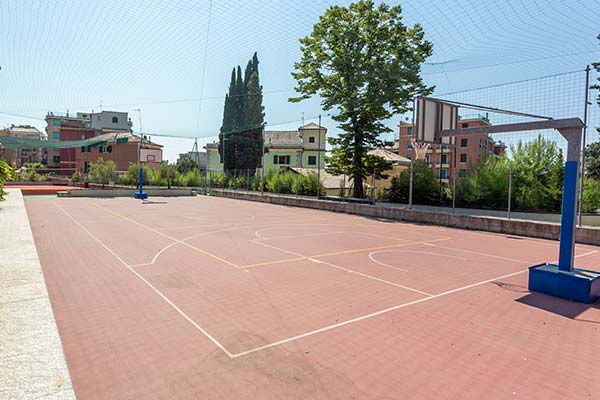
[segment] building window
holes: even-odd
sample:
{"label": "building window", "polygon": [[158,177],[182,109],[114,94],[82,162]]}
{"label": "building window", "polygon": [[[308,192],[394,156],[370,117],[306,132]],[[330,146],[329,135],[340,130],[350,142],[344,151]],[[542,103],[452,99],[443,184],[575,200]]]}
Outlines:
{"label": "building window", "polygon": [[413,134],[413,127],[408,127],[407,130],[407,134],[408,136],[412,136]]}
{"label": "building window", "polygon": [[147,155],[147,161],[149,161],[150,163],[150,161],[154,162],[156,160],[155,155]]}
{"label": "building window", "polygon": [[57,140],[60,140],[60,132],[54,132],[53,134],[53,138]]}
{"label": "building window", "polygon": [[413,148],[413,145],[411,141],[408,141],[407,144],[407,149],[409,149],[409,150]]}
{"label": "building window", "polygon": [[100,146],[98,147],[99,153],[103,153],[104,151],[104,146]]}
{"label": "building window", "polygon": [[53,122],[53,126],[61,126],[61,121],[59,120],[54,120]]}
{"label": "building window", "polygon": [[112,123],[116,123],[115,124],[119,122],[118,117],[114,116],[112,118]]}
{"label": "building window", "polygon": [[53,156],[53,162],[56,163],[60,163],[60,156]]}
{"label": "building window", "polygon": [[84,153],[85,153],[86,148],[84,147],[86,146],[82,146],[81,148],[81,152]]}
{"label": "building window", "polygon": [[315,143],[315,137],[313,136],[309,136],[309,143]]}
{"label": "building window", "polygon": [[273,163],[276,164],[290,164],[290,156],[288,155],[274,155],[273,158]]}
{"label": "building window", "polygon": [[460,162],[462,163],[466,163],[467,161],[467,154],[461,154],[460,157]]}
{"label": "building window", "polygon": [[461,138],[460,147],[464,148],[468,146],[468,138]]}
{"label": "building window", "polygon": [[425,156],[425,160],[428,165],[430,162],[430,154],[426,154]]}
{"label": "building window", "polygon": [[459,177],[464,178],[467,176],[467,171],[464,169],[460,169],[459,173]]}
{"label": "building window", "polygon": [[468,128],[468,126],[469,128],[468,123],[462,123],[461,126],[463,128]]}
{"label": "building window", "polygon": [[443,154],[445,155],[441,155],[441,164],[447,164],[447,155]]}
{"label": "building window", "polygon": [[443,179],[447,178],[446,177],[446,173],[447,171],[443,169],[441,170],[440,171],[440,177]]}
{"label": "building window", "polygon": [[407,155],[406,158],[410,160],[412,159],[412,156],[411,155]]}
{"label": "building window", "polygon": [[106,147],[106,152],[111,153],[112,153],[112,145],[110,145]]}
{"label": "building window", "polygon": [[317,163],[317,157],[315,156],[308,156],[308,165],[316,165]]}

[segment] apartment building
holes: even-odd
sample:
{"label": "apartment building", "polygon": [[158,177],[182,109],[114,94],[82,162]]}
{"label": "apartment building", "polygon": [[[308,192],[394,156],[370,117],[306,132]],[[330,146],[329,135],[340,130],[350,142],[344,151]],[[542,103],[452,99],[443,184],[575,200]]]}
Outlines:
{"label": "apartment building", "polygon": [[[265,169],[280,169],[288,167],[297,168],[317,168],[319,158],[322,169],[324,166],[324,160],[327,129],[314,123],[309,123],[293,131],[264,131],[264,144],[267,152],[264,156]],[[218,149],[218,142],[206,144],[206,164],[208,169],[219,170],[223,170],[223,164]]]}
{"label": "apartment building", "polygon": [[[53,141],[65,141],[85,139],[109,132],[131,132],[132,127],[132,123],[126,112],[107,111],[103,111],[98,113],[83,113],[79,112],[74,115],[49,112],[45,119],[47,123],[46,130],[48,140]],[[69,175],[76,168],[75,149],[48,149],[48,166],[52,168],[59,168]]]}
{"label": "apartment building", "polygon": [[[21,149],[1,149],[0,158],[19,169],[24,163],[46,163],[47,157],[47,151],[43,148],[34,148],[28,149],[25,148]],[[0,136],[10,136],[18,138],[40,140],[45,140],[46,136],[35,127],[28,125],[11,125],[11,126],[1,131],[0,132]]]}
{"label": "apartment building", "polygon": [[[469,166],[477,163],[481,156],[488,155],[494,155],[498,156],[504,154],[506,146],[502,142],[493,140],[488,134],[481,134],[477,135],[460,135],[453,138],[456,148],[456,170],[459,178],[467,175]],[[425,158],[426,162],[432,167],[435,173],[442,181],[446,181],[452,177],[453,155],[453,151],[451,146],[444,144],[431,144],[427,152]],[[399,138],[396,142],[396,149],[399,155],[403,156],[409,159],[414,158],[414,153],[411,140],[414,134],[414,128],[412,124],[401,122],[399,126]],[[491,125],[487,117],[480,116],[476,118],[462,119],[458,119],[458,127],[463,128],[468,128],[486,126]]]}

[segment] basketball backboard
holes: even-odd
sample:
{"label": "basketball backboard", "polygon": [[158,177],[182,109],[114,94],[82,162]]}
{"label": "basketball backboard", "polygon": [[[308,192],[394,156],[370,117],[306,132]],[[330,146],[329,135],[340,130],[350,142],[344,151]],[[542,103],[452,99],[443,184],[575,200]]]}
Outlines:
{"label": "basketball backboard", "polygon": [[416,124],[415,128],[417,141],[429,143],[450,143],[450,137],[441,138],[440,134],[441,130],[456,129],[458,118],[458,106],[454,104],[449,103],[436,99],[420,96],[416,102]]}

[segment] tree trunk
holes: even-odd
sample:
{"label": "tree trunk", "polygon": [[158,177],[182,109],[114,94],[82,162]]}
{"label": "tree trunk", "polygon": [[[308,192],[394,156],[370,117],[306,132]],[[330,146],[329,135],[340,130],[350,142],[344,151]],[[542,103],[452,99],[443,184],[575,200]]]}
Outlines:
{"label": "tree trunk", "polygon": [[363,181],[362,176],[359,174],[354,173],[356,174],[353,176],[354,186],[354,197],[360,199],[364,198]]}
{"label": "tree trunk", "polygon": [[363,160],[362,159],[362,151],[363,147],[362,138],[355,132],[355,138],[353,175],[354,187],[354,197],[360,199],[364,198],[362,171]]}

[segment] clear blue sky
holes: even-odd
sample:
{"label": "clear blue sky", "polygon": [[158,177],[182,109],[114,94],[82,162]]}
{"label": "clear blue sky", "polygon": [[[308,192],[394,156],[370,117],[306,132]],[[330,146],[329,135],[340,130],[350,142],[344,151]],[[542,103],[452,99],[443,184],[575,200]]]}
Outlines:
{"label": "clear blue sky", "polygon": [[[214,140],[221,124],[223,96],[227,89],[231,68],[239,64],[243,67],[254,51],[259,53],[261,78],[265,93],[266,120],[272,129],[287,129],[299,126],[302,112],[309,121],[321,112],[318,99],[296,104],[286,102],[295,84],[290,74],[299,55],[298,39],[308,34],[312,26],[330,3],[325,1],[216,0],[211,3],[205,0],[108,0],[102,1],[74,0],[2,0],[0,6],[0,112],[20,115],[0,114],[0,125],[28,123],[43,128],[45,111],[70,112],[109,109],[129,112],[138,131],[138,115],[133,109],[142,108],[143,130],[149,134],[198,137],[201,143]],[[600,3],[596,0],[543,1],[533,0],[444,0],[401,1],[408,24],[421,23],[434,47],[434,54],[422,70],[427,83],[437,86],[436,93],[452,92],[583,69],[587,63],[600,60],[600,49],[596,37],[600,32]],[[577,108],[572,91],[579,90],[580,80],[560,82],[557,90],[547,81],[533,93],[526,90],[518,95],[531,102],[545,93],[560,103],[562,96],[573,100],[568,112]],[[165,146],[165,156],[173,161],[177,154],[191,149],[192,141],[154,137]],[[337,130],[329,118],[323,121],[333,135]],[[389,123],[397,126],[400,115]]]}

